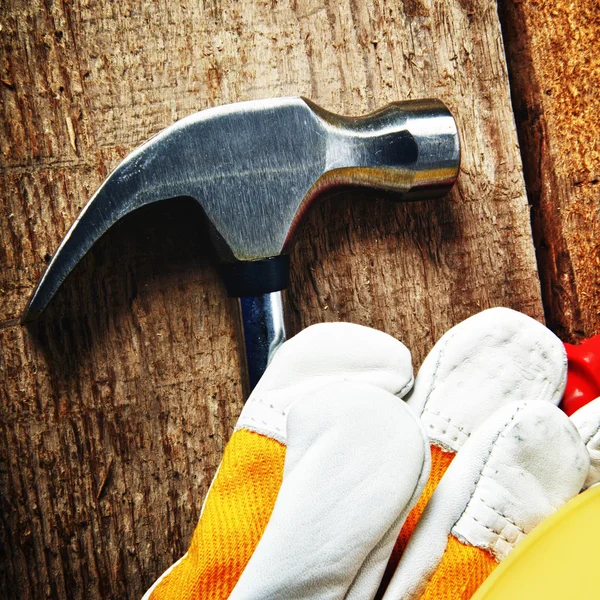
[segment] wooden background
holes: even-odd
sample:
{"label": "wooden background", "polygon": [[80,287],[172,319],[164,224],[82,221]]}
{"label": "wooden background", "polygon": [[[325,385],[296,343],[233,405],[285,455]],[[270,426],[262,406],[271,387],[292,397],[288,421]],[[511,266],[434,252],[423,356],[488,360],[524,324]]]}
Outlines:
{"label": "wooden background", "polygon": [[289,302],[292,331],[324,320],[348,320],[384,329],[410,346],[417,367],[430,347],[451,326],[485,307],[510,306],[547,322],[569,342],[599,332],[598,170],[599,72],[595,42],[600,28],[594,0],[581,0],[576,10],[557,0],[531,2],[476,0],[364,0],[173,1],[5,0],[0,2],[0,225],[0,598],[138,598],[160,573],[185,551],[211,478],[242,405],[232,307],[207,257],[206,241],[198,235],[199,209],[186,199],[141,209],[113,228],[83,261],[40,322],[24,330],[17,323],[29,296],[61,238],[102,179],[133,148],[180,117],[217,104],[264,97],[303,94],[332,111],[358,115],[397,99],[436,96],[449,103],[458,121],[464,151],[459,184],[449,197],[437,202],[397,205],[352,194],[315,208],[304,223],[294,252]]}

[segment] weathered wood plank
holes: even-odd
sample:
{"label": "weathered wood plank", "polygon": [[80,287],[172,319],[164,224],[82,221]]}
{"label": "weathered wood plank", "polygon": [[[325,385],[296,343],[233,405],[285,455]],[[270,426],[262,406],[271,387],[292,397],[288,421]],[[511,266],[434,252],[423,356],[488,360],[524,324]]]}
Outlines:
{"label": "weathered wood plank", "polygon": [[600,56],[598,52],[600,19],[597,0],[582,0],[576,3],[553,0],[530,2],[503,0],[499,4],[506,45],[516,118],[523,157],[524,171],[530,202],[533,206],[532,219],[547,324],[566,341],[573,342],[600,333],[600,184]]}
{"label": "weathered wood plank", "polygon": [[541,319],[542,308],[495,2],[412,0],[403,3],[294,0],[263,2],[53,2],[15,0],[2,6],[0,82],[2,135],[1,192],[1,303],[0,496],[2,502],[0,596],[8,598],[138,598],[155,577],[184,551],[199,513],[201,503],[242,403],[233,331],[233,311],[206,257],[206,246],[197,233],[197,212],[186,202],[151,207],[131,217],[108,234],[81,264],[40,323],[25,331],[16,322],[48,258],[94,189],[127,152],[175,119],[215,104],[276,95],[306,95],[330,110],[357,115],[397,99],[436,95],[448,103],[458,118],[464,149],[460,183],[448,200],[395,206],[354,193],[315,208],[303,227],[293,254],[292,284],[289,296],[293,331],[317,321],[343,319],[377,327],[402,339],[412,349],[416,364],[446,329],[473,313],[493,305],[508,305]]}

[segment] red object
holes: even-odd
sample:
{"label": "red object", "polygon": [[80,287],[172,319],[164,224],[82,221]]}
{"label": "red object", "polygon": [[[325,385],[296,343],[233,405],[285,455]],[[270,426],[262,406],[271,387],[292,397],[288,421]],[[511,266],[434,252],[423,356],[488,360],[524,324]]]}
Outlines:
{"label": "red object", "polygon": [[600,335],[597,335],[577,345],[565,343],[568,360],[568,375],[566,389],[560,406],[569,416],[586,404],[600,396]]}

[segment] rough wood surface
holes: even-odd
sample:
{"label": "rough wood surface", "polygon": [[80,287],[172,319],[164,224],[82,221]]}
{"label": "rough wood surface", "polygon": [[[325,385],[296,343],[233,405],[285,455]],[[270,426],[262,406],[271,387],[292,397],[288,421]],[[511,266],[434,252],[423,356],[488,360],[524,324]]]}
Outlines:
{"label": "rough wood surface", "polygon": [[572,342],[600,333],[600,211],[600,56],[598,49],[600,14],[597,0],[538,0],[534,2],[503,0],[499,4],[505,39],[516,119],[523,157],[525,177],[532,210],[532,220],[547,324],[564,340]]}
{"label": "rough wood surface", "polygon": [[332,111],[358,115],[397,99],[433,96],[446,100],[457,116],[464,147],[459,187],[443,202],[394,205],[352,194],[312,210],[295,247],[289,303],[292,331],[322,320],[348,320],[380,328],[402,339],[412,350],[416,365],[445,330],[473,313],[496,304],[510,306],[542,319],[542,308],[496,5],[491,0],[319,1],[300,0],[224,2],[122,2],[13,0],[0,10],[1,185],[0,428],[0,596],[4,598],[139,598],[155,577],[183,553],[197,519],[201,503],[242,403],[232,309],[207,259],[194,206],[183,200],[147,208],[116,226],[82,262],[41,321],[25,331],[17,321],[44,267],[78,212],[112,167],[139,143],[180,117],[216,104],[261,97],[304,94]]}

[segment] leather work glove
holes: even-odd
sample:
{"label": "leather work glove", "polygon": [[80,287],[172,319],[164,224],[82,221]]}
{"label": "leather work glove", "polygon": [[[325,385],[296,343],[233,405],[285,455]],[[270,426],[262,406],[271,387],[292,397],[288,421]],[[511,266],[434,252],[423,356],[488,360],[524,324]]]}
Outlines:
{"label": "leather work glove", "polygon": [[[423,494],[404,525],[395,546],[384,577],[383,588],[388,584],[424,510],[449,466],[470,436],[501,408],[516,401],[545,401],[557,406],[562,396],[567,378],[565,349],[559,339],[540,323],[518,312],[503,307],[482,311],[451,329],[439,340],[424,361],[416,379],[414,387],[407,402],[424,423],[430,439],[432,460],[431,474]],[[493,568],[496,562],[490,562],[489,569]],[[556,419],[564,421],[563,414]]]}
{"label": "leather work glove", "polygon": [[[143,598],[154,600],[249,598],[369,598],[377,587],[400,527],[423,489],[429,470],[428,439],[420,422],[400,399],[413,387],[413,374],[410,353],[402,343],[383,333],[353,324],[329,323],[309,327],[281,346],[245,405],[210,488],[187,554],[161,576]],[[252,572],[245,571],[250,560]]]}
{"label": "leather work glove", "polygon": [[[492,309],[465,321],[442,337],[424,362],[407,405],[397,400],[408,392],[412,382],[410,360],[404,347],[384,334],[353,325],[333,324],[311,327],[283,345],[245,407],[208,496],[188,554],[151,587],[145,598],[230,598],[234,599],[295,598],[373,598],[399,528],[403,528],[388,570],[389,586],[379,591],[383,598],[469,598],[495,566],[525,534],[579,491],[590,472],[588,453],[573,423],[555,405],[561,397],[566,375],[564,350],[558,339],[540,324],[509,309]],[[428,455],[423,445],[431,444],[433,467],[424,493],[406,521],[429,473]],[[429,438],[414,415],[419,414]]]}

